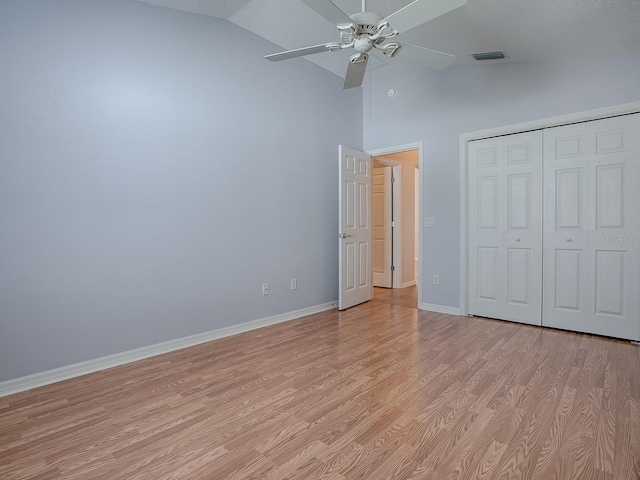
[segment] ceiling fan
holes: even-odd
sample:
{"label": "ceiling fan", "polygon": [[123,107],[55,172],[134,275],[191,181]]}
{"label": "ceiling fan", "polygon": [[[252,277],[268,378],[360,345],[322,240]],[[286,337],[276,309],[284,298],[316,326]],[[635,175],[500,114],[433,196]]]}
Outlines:
{"label": "ceiling fan", "polygon": [[343,89],[358,87],[362,84],[370,52],[374,48],[379,50],[386,56],[411,62],[439,70],[445,69],[455,60],[456,56],[414,45],[387,41],[404,32],[466,4],[468,0],[417,0],[385,18],[375,13],[366,11],[366,0],[362,0],[362,12],[348,16],[330,0],[300,0],[305,4],[336,26],[340,34],[340,41],[328,43],[281,52],[264,56],[271,61],[277,61],[324,52],[333,52],[352,47],[356,53],[350,57]]}

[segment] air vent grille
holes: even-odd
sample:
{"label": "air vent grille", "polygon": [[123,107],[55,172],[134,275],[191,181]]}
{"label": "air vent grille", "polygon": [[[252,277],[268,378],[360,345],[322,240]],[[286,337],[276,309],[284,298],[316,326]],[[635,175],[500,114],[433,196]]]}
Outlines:
{"label": "air vent grille", "polygon": [[479,61],[490,60],[495,60],[507,58],[504,52],[500,51],[496,51],[494,52],[473,53],[472,56],[475,60]]}

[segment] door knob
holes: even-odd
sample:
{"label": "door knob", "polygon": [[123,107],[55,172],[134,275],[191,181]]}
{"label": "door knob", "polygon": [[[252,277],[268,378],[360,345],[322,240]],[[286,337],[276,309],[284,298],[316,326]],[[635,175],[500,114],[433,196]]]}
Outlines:
{"label": "door knob", "polygon": [[566,242],[571,242],[572,240],[572,238],[571,237],[567,237],[566,240]]}
{"label": "door knob", "polygon": [[516,242],[520,242],[521,239],[518,237],[516,238],[515,239]]}
{"label": "door knob", "polygon": [[344,234],[339,234],[339,238],[348,238],[352,237],[352,235],[348,235],[343,233]]}

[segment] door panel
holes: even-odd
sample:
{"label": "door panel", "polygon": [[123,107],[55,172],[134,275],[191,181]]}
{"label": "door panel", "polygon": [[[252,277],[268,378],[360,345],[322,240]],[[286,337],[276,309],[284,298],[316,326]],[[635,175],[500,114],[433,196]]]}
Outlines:
{"label": "door panel", "polygon": [[583,219],[582,206],[584,201],[583,194],[583,180],[582,176],[583,168],[574,168],[570,169],[560,169],[556,170],[556,183],[555,187],[556,197],[556,230],[582,230],[582,217]]}
{"label": "door panel", "polygon": [[508,248],[507,277],[507,293],[506,302],[512,304],[518,304],[528,306],[530,305],[529,292],[529,280],[531,276],[531,249],[526,249]]}
{"label": "door panel", "polygon": [[498,261],[499,253],[497,247],[479,247],[477,257],[478,260],[477,265],[478,277],[477,281],[478,285],[478,290],[477,299],[492,302],[499,302],[500,298],[499,296],[500,274],[498,270]]}
{"label": "door panel", "polygon": [[624,229],[624,210],[625,196],[624,187],[625,167],[622,163],[615,165],[604,165],[596,166],[595,178],[596,184],[596,229]]}
{"label": "door panel", "polygon": [[640,181],[640,115],[636,114],[574,125],[547,129],[544,134],[545,154],[545,204],[543,325],[579,331],[640,340],[640,197],[637,186]]}
{"label": "door panel", "polygon": [[589,282],[588,280],[589,224],[588,214],[589,166],[590,159],[588,149],[589,128],[587,123],[544,130],[544,182],[545,208],[544,212],[543,325],[578,331],[588,331],[587,319]]}
{"label": "door panel", "polygon": [[469,148],[469,314],[494,318],[502,318],[501,274],[498,270],[500,254],[503,242],[499,224],[499,190],[501,163],[501,145],[499,140],[489,139],[484,141],[470,142]]}
{"label": "door panel", "polygon": [[542,239],[541,227],[542,195],[542,137],[540,131],[476,141],[469,144],[469,198],[474,200],[469,207],[469,314],[503,319],[537,325],[541,322],[541,289]]}
{"label": "door panel", "polygon": [[576,250],[556,249],[555,252],[555,309],[576,312],[585,313],[582,309],[584,302],[581,301],[581,285],[583,273],[581,266],[583,262],[583,252]]}
{"label": "door panel", "polygon": [[591,254],[589,259],[590,291],[589,332],[640,341],[640,188],[640,114],[636,114],[590,122],[591,175],[593,180],[590,190],[590,217],[594,227],[590,234]]}
{"label": "door panel", "polygon": [[479,177],[477,180],[478,203],[477,216],[477,225],[479,229],[488,230],[498,230],[498,176],[491,176],[489,177]]}
{"label": "door panel", "polygon": [[536,325],[541,325],[542,274],[542,132],[530,132],[516,135],[510,135],[503,138],[507,161],[504,170],[506,185],[506,199],[504,249],[501,260],[504,282],[503,289],[504,293],[503,318],[514,321]]}
{"label": "door panel", "polygon": [[530,183],[531,177],[530,173],[524,174],[508,175],[508,199],[507,203],[508,213],[508,226],[509,230],[522,229],[527,230],[530,225],[530,215],[531,209],[530,207],[531,193]]}
{"label": "door panel", "polygon": [[373,194],[372,217],[373,259],[372,263],[373,275],[373,285],[377,287],[392,287],[392,209],[392,167],[387,166],[373,168]]}
{"label": "door panel", "polygon": [[339,309],[345,309],[366,301],[372,299],[371,264],[371,159],[369,155],[340,145],[339,152],[339,263]]}
{"label": "door panel", "polygon": [[619,316],[624,316],[624,268],[625,252],[597,250],[595,254],[595,314],[605,314]]}

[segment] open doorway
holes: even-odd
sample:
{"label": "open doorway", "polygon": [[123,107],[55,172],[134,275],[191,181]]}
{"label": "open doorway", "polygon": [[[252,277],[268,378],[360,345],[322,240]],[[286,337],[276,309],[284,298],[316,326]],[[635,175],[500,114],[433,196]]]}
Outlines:
{"label": "open doorway", "polygon": [[[420,171],[422,144],[414,144],[367,152],[372,156],[373,175],[372,204],[372,269],[374,273],[374,300],[416,307],[420,304],[420,239]],[[394,179],[387,184],[392,192],[387,192],[383,184],[390,175]]]}

